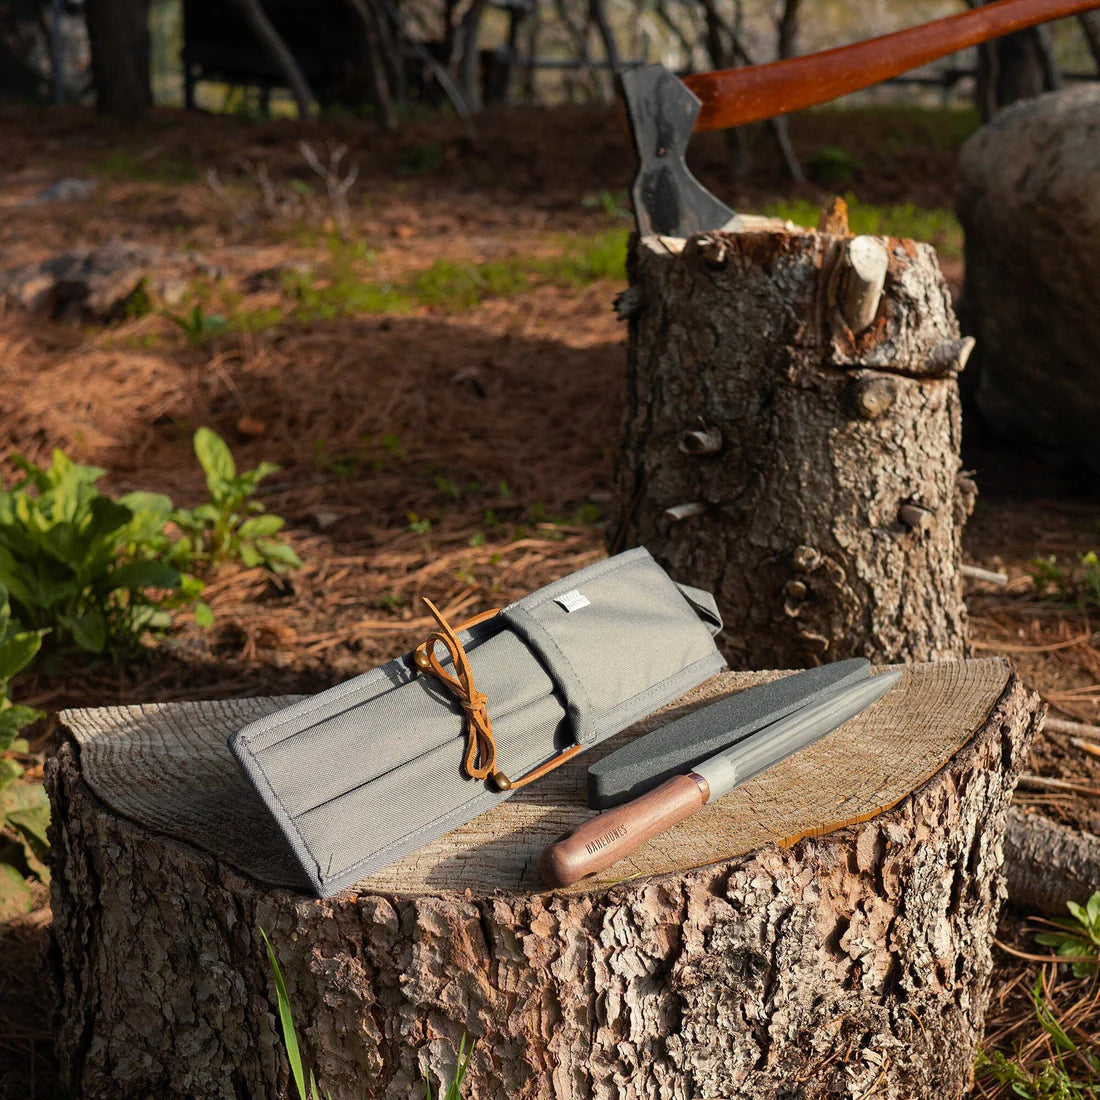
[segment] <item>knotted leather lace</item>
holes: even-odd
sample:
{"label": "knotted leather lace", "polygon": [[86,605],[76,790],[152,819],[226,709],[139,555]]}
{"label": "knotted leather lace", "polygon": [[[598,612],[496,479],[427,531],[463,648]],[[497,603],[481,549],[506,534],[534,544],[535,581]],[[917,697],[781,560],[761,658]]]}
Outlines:
{"label": "knotted leather lace", "polygon": [[[424,597],[425,603],[438,626],[414,651],[414,658],[418,667],[435,675],[454,696],[463,710],[466,721],[466,743],[462,767],[469,777],[477,779],[492,777],[498,786],[508,786],[508,781],[496,768],[496,745],[487,708],[487,696],[476,688],[467,654],[455,631],[432,602]],[[458,626],[458,630],[465,630],[497,614],[497,609],[492,609],[464,621]],[[445,669],[435,651],[437,643],[442,643],[450,655],[454,675]]]}

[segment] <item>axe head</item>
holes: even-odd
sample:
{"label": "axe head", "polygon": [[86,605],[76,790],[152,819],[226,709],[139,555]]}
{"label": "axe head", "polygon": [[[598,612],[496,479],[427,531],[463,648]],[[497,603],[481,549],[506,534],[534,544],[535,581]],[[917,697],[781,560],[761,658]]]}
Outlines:
{"label": "axe head", "polygon": [[632,191],[632,197],[638,232],[643,236],[656,234],[684,238],[696,233],[731,227],[736,221],[735,213],[703,187],[688,169],[685,160],[686,148],[701,106],[700,101],[681,80],[661,64],[646,64],[625,69],[618,77],[638,158],[638,167]]}

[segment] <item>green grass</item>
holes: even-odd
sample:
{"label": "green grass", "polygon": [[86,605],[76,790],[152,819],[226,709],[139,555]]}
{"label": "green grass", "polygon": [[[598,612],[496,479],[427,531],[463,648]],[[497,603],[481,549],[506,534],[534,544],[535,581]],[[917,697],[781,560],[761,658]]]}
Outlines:
{"label": "green grass", "polygon": [[[294,303],[284,318],[302,324],[342,317],[387,314],[406,314],[423,307],[450,314],[473,309],[488,299],[515,296],[544,285],[578,289],[600,280],[624,280],[628,228],[615,228],[592,237],[570,236],[561,238],[559,254],[547,257],[520,255],[481,263],[441,260],[420,271],[395,280],[364,278],[363,263],[373,267],[375,256],[343,246],[330,248],[331,260],[315,272],[288,274],[283,282],[283,291]],[[269,309],[263,311],[233,310],[228,315],[229,326],[238,331],[258,331],[284,319]]]}
{"label": "green grass", "polygon": [[142,149],[119,147],[107,154],[93,165],[93,171],[102,178],[110,180],[128,180],[166,184],[177,184],[196,181],[199,175],[198,167],[189,159],[179,156],[164,156],[156,148]]}
{"label": "green grass", "polygon": [[[908,238],[933,244],[942,256],[960,260],[963,255],[963,230],[953,211],[942,207],[932,208],[920,207],[910,202],[882,205],[860,202],[854,193],[849,192],[844,196],[849,208],[849,227],[853,233]],[[803,199],[777,201],[769,205],[761,212],[767,215],[788,219],[799,225],[810,227],[816,226],[820,212],[819,204]]]}
{"label": "green grass", "polygon": [[[304,1067],[291,1005],[283,976],[273,947],[264,929],[260,926],[259,931],[264,943],[276,990],[276,996],[283,1041],[297,1095],[300,1100],[321,1100],[321,1093],[314,1071]],[[464,1035],[460,1040],[455,1074],[440,1100],[461,1100],[461,1086],[468,1069],[474,1046]],[[430,1082],[425,1078],[426,1100],[433,1100]],[[331,1093],[326,1091],[324,1095],[327,1100],[332,1100]]]}

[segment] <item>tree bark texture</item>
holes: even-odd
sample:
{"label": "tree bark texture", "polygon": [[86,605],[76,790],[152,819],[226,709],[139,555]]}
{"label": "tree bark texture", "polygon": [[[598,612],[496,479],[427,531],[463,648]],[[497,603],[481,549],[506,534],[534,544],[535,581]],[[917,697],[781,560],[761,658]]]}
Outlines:
{"label": "tree bark texture", "polygon": [[98,110],[129,122],[137,122],[153,105],[150,72],[150,45],[148,0],[88,0],[85,9],[91,54],[93,79]]}
{"label": "tree bark texture", "polygon": [[[58,1056],[68,1090],[81,1097],[282,1098],[291,1095],[270,977],[257,929],[265,928],[280,959],[307,1061],[336,1099],[416,1096],[450,1078],[463,1034],[476,1043],[463,1096],[512,1100],[735,1097],[946,1098],[963,1093],[983,1022],[994,930],[1003,895],[1001,846],[1011,792],[1036,724],[1038,705],[1000,660],[913,666],[904,683],[851,723],[649,843],[607,879],[549,892],[530,883],[530,870],[542,844],[583,818],[584,766],[572,762],[470,824],[334,899],[320,901],[262,883],[279,859],[224,746],[224,734],[280,700],[73,712],[48,778],[53,808],[53,963],[60,989]],[[795,813],[794,788],[813,801],[815,774],[827,789],[824,802],[799,824],[767,824],[771,838],[728,858],[770,815]],[[764,675],[722,673],[672,711],[760,681]],[[847,777],[847,801],[831,784]],[[225,853],[257,870],[246,876]]]}
{"label": "tree bark texture", "polygon": [[648,237],[632,244],[630,286],[619,313],[630,315],[627,410],[617,473],[617,522],[611,527],[614,548],[643,544],[678,578],[713,591],[727,623],[719,642],[732,667],[798,667],[858,655],[885,662],[962,656],[966,648],[966,619],[959,578],[961,528],[973,505],[974,483],[959,477],[960,409],[957,378],[973,343],[960,334],[932,247],[910,241],[808,231],[774,222],[768,228],[698,236],[686,242]]}

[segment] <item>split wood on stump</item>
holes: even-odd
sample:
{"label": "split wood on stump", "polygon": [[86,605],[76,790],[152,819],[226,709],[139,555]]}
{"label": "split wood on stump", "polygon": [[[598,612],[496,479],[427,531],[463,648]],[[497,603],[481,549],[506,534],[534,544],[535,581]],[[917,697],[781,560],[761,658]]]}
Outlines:
{"label": "split wood on stump", "polygon": [[[48,778],[53,810],[53,962],[60,991],[58,1057],[69,1090],[84,1099],[289,1097],[271,977],[257,929],[269,932],[284,973],[306,1057],[335,1099],[414,1096],[450,1077],[463,1035],[476,1043],[463,1096],[485,1098],[752,1097],[945,1098],[964,1090],[983,1023],[996,919],[1003,897],[1002,842],[1011,791],[1037,722],[1038,706],[1001,659],[911,665],[904,681],[863,715],[657,838],[598,877],[559,891],[540,890],[533,871],[542,846],[586,818],[584,756],[466,825],[328,901],[315,900],[292,888],[301,879],[264,809],[242,777],[224,743],[228,733],[288,700],[176,704],[69,712]],[[775,674],[722,673],[670,709],[586,754],[591,758],[691,707]]]}
{"label": "split wood on stump", "polygon": [[627,414],[617,476],[618,517],[611,536],[616,547],[644,544],[677,578],[713,591],[727,623],[720,643],[733,668],[800,667],[855,655],[883,662],[928,660],[965,655],[965,613],[959,577],[961,529],[973,505],[974,483],[960,473],[960,409],[957,379],[973,344],[962,338],[931,246],[892,238],[848,235],[845,212],[838,202],[815,233],[770,219],[748,219],[745,231],[703,234],[686,241],[651,236],[632,242],[629,287],[618,307],[630,321]]}

